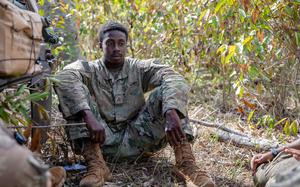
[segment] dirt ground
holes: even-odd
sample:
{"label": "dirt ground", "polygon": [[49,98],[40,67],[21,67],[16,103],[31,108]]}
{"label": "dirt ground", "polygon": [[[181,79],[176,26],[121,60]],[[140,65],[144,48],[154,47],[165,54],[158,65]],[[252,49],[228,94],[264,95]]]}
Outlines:
{"label": "dirt ground", "polygon": [[[213,178],[218,186],[223,187],[239,187],[253,186],[249,163],[252,153],[246,148],[240,148],[230,144],[232,143],[219,142],[212,138],[206,130],[203,130],[203,133],[200,138],[199,136],[193,145],[193,148],[198,166],[208,172]],[[163,150],[152,157],[145,159],[134,161],[125,161],[118,163],[107,163],[113,174],[112,180],[106,183],[105,186],[118,187],[125,187],[142,186],[146,187],[150,186],[157,187],[161,186],[165,187],[180,186],[180,187],[187,186],[183,182],[179,181],[170,174],[174,163],[174,158],[171,147],[168,147]],[[77,171],[73,172],[68,172],[68,178],[65,186],[77,186],[85,171]]]}
{"label": "dirt ground", "polygon": [[[198,166],[209,173],[213,178],[218,186],[223,187],[239,187],[254,186],[252,180],[249,161],[255,152],[251,149],[246,147],[238,147],[229,142],[221,142],[213,133],[215,129],[202,126],[196,124],[192,124],[198,133],[198,136],[193,144],[193,148]],[[171,171],[174,161],[174,155],[170,146],[162,150],[155,155],[149,158],[132,161],[125,161],[117,163],[107,163],[113,174],[112,180],[106,183],[105,186],[117,187],[151,186],[155,187],[164,186],[168,187],[175,186],[188,186],[172,176]],[[83,158],[74,155],[70,150],[70,147],[65,138],[63,132],[60,128],[59,130],[54,130],[49,134],[52,134],[48,146],[44,150],[44,159],[51,165],[70,165],[76,163],[80,163],[84,165]],[[189,111],[191,118],[211,121],[217,118],[227,123],[229,128],[237,129],[235,125],[240,120],[238,114],[224,113],[208,109],[208,107],[194,107]],[[65,187],[78,186],[80,180],[86,171],[84,170],[66,172],[68,176]],[[59,113],[56,113],[56,124],[64,123]]]}

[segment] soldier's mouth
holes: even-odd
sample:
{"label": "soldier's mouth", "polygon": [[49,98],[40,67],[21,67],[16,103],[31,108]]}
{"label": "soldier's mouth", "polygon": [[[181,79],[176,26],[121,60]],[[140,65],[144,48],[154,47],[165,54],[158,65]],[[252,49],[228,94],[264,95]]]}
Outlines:
{"label": "soldier's mouth", "polygon": [[122,55],[115,55],[113,56],[111,57],[113,58],[122,58]]}

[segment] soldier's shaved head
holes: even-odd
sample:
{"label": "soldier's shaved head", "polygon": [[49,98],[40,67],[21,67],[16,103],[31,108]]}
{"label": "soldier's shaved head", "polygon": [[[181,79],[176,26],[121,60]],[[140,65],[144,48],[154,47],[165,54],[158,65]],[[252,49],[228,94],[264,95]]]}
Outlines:
{"label": "soldier's shaved head", "polygon": [[104,38],[106,32],[107,33],[109,31],[117,30],[123,32],[126,36],[126,40],[128,40],[128,30],[126,26],[118,22],[114,21],[108,21],[108,22],[101,26],[98,33],[99,41],[101,44]]}

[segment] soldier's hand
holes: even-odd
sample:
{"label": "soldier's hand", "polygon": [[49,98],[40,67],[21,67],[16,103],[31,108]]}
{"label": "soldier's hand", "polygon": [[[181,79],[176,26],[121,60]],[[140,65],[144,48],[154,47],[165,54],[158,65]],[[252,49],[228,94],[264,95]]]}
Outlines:
{"label": "soldier's hand", "polygon": [[83,118],[87,125],[88,130],[89,128],[90,136],[91,140],[94,142],[102,144],[105,142],[105,130],[104,126],[100,123],[98,121],[94,116],[92,112],[89,110],[83,110],[82,113]]}
{"label": "soldier's hand", "polygon": [[289,154],[293,155],[294,158],[299,161],[300,159],[300,150],[292,148],[288,148],[286,146],[283,150],[284,152]]}
{"label": "soldier's hand", "polygon": [[176,146],[180,145],[180,143],[186,139],[185,133],[182,131],[181,126],[181,122],[179,117],[175,109],[171,109],[173,110],[168,110],[165,115],[166,119],[166,123],[165,130],[167,139],[169,142],[171,146]]}
{"label": "soldier's hand", "polygon": [[257,167],[263,163],[265,163],[272,160],[273,158],[273,156],[271,152],[266,152],[268,153],[254,155],[251,160],[251,167],[253,174],[252,172],[253,176],[256,172]]}

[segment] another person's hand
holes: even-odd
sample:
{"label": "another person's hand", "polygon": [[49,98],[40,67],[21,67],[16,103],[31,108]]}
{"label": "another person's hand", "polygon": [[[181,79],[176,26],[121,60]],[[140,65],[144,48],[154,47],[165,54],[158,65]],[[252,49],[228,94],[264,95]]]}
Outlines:
{"label": "another person's hand", "polygon": [[171,109],[173,110],[168,110],[165,115],[166,119],[166,125],[165,130],[167,139],[169,142],[171,146],[176,146],[180,145],[181,142],[186,139],[185,133],[182,131],[181,126],[181,122],[179,117],[175,109]]}
{"label": "another person's hand", "polygon": [[93,142],[103,144],[105,141],[105,129],[102,124],[98,122],[98,120],[94,117],[93,113],[89,110],[85,110],[81,112],[83,113],[82,114],[83,118],[86,123],[88,130],[89,128],[90,133],[90,137]]}
{"label": "another person's hand", "polygon": [[292,148],[288,148],[286,146],[283,150],[284,152],[289,154],[293,155],[293,156],[296,160],[300,161],[300,150]]}
{"label": "another person's hand", "polygon": [[252,174],[254,175],[256,171],[257,167],[263,163],[265,163],[272,160],[273,158],[273,156],[271,152],[266,152],[268,153],[254,155],[251,160],[251,168],[253,173]]}

